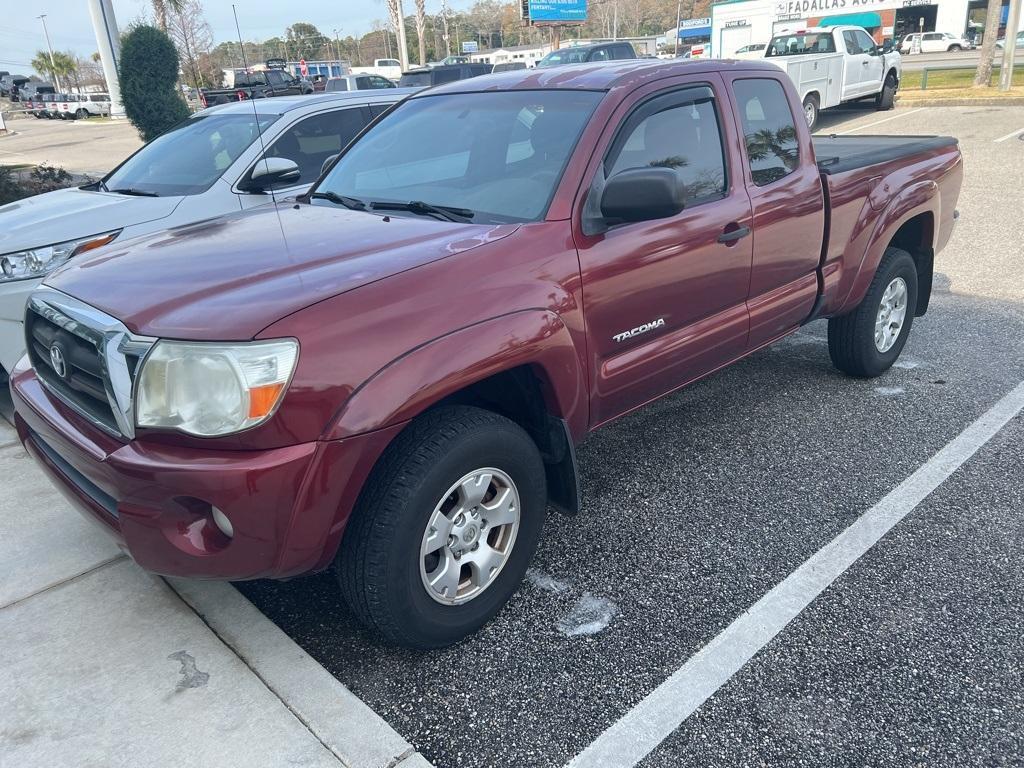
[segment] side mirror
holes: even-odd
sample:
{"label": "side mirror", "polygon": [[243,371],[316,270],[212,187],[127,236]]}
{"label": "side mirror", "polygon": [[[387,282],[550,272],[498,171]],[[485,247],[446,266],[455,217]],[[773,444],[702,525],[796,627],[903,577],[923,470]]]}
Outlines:
{"label": "side mirror", "polygon": [[252,171],[248,180],[243,187],[246,191],[261,192],[278,183],[298,181],[301,176],[301,171],[298,165],[290,159],[277,157],[265,157],[259,161]]}
{"label": "side mirror", "polygon": [[672,217],[684,209],[684,188],[676,172],[668,168],[650,167],[624,170],[608,179],[602,192],[600,207],[602,216],[607,220],[637,222]]}
{"label": "side mirror", "polygon": [[321,175],[324,175],[335,160],[339,157],[339,153],[335,153],[326,158],[321,168]]}

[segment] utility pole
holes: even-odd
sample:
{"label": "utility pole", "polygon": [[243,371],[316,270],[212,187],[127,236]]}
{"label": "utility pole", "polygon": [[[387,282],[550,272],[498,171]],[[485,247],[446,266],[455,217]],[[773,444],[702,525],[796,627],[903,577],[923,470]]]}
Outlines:
{"label": "utility pole", "polygon": [[340,65],[342,58],[341,54],[340,37],[338,28],[333,30],[335,36],[336,46],[336,55]]}
{"label": "utility pole", "polygon": [[90,13],[98,46],[103,72],[111,102],[111,118],[124,118],[125,114],[121,99],[118,75],[118,61],[120,53],[120,36],[115,17],[111,0],[88,0]]}
{"label": "utility pole", "polygon": [[50,39],[48,33],[45,20],[47,14],[43,14],[37,17],[41,21],[49,53],[49,57],[51,65],[51,72],[58,92],[63,91],[58,77],[56,73],[56,68],[54,55]]}
{"label": "utility pole", "polygon": [[618,0],[613,0],[613,40],[618,40]]}
{"label": "utility pole", "polygon": [[1003,61],[1000,72],[999,91],[1008,91],[1011,87],[1013,80],[1013,74],[1017,35],[1020,22],[1022,0],[1010,0],[1009,10],[1004,39]]}
{"label": "utility pole", "polygon": [[679,45],[681,17],[681,10],[682,0],[678,0],[677,5],[677,23],[675,33],[675,45],[674,54],[677,58],[679,54]]}
{"label": "utility pole", "polygon": [[405,25],[404,11],[403,7],[402,0],[393,0],[395,4],[397,12],[397,35],[399,50],[399,59],[401,63],[403,71],[409,70],[409,61]]}

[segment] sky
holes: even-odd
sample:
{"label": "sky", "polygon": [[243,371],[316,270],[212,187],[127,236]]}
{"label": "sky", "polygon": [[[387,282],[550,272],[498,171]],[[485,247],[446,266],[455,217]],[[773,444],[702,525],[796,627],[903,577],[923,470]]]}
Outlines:
{"label": "sky", "polygon": [[[46,14],[46,24],[54,50],[71,50],[86,57],[97,50],[87,0],[5,0],[0,18],[0,69],[20,74],[31,74],[30,62],[37,51],[46,47],[39,15]],[[243,38],[247,40],[263,39],[276,35],[283,36],[285,27],[295,22],[310,22],[329,36],[335,28],[344,36],[369,32],[374,20],[384,20],[387,14],[384,0],[306,0],[296,5],[278,0],[235,0]],[[231,0],[203,0],[205,15],[213,30],[215,43],[236,39]],[[118,26],[123,27],[145,15],[152,17],[151,4],[145,0],[112,0]],[[456,10],[468,7],[472,0],[449,0],[449,6]],[[440,0],[427,0],[427,13],[436,13],[440,8]],[[414,0],[403,0],[406,15],[414,12]]]}

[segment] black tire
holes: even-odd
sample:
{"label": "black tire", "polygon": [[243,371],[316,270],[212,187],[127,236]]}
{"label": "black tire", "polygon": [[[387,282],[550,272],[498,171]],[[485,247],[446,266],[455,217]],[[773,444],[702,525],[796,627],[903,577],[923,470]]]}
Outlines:
{"label": "black tire", "polygon": [[84,109],[78,109],[75,114],[75,119],[88,119],[89,115],[88,111]]}
{"label": "black tire", "polygon": [[806,120],[809,131],[813,131],[817,123],[820,110],[820,101],[816,94],[811,93],[804,98],[803,105]]}
{"label": "black tire", "polygon": [[[846,315],[828,319],[828,343],[831,360],[838,369],[851,376],[862,378],[876,377],[888,370],[900,355],[910,332],[917,304],[918,280],[916,265],[911,255],[902,249],[890,247],[885,252],[866,295],[860,305]],[[875,324],[886,288],[898,277],[904,278],[907,290],[907,305],[903,325],[893,346],[885,352],[880,352],[875,342]]]}
{"label": "black tire", "polygon": [[898,88],[898,84],[894,75],[890,73],[886,78],[882,89],[876,97],[876,109],[879,111],[887,111],[893,109],[895,101],[895,96]]}
{"label": "black tire", "polygon": [[[545,471],[538,449],[527,433],[513,422],[495,413],[468,406],[447,406],[428,412],[414,421],[390,445],[367,481],[345,532],[335,564],[343,596],[359,620],[394,644],[421,649],[445,647],[476,631],[500,611],[521,582],[539,540],[547,503]],[[420,547],[429,518],[447,490],[467,473],[490,466],[507,473],[520,493],[519,528],[507,560],[490,584],[475,597],[461,604],[445,605],[430,596],[420,574]]]}
{"label": "black tire", "polygon": [[949,52],[958,52],[962,51],[962,46],[954,44],[954,45],[949,46],[947,50]]}

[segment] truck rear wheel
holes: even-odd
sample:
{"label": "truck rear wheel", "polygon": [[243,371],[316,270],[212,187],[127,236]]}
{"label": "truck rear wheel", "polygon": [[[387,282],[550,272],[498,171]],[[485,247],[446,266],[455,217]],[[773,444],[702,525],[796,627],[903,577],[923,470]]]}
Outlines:
{"label": "truck rear wheel", "polygon": [[887,248],[866,295],[858,307],[844,316],[831,318],[828,323],[828,343],[831,360],[838,369],[852,376],[864,378],[876,377],[889,369],[899,356],[909,335],[917,304],[918,280],[916,265],[909,252],[896,248]]}
{"label": "truck rear wheel", "polygon": [[547,499],[544,467],[536,444],[522,428],[502,416],[473,407],[453,406],[430,411],[410,424],[389,447],[368,480],[347,527],[337,559],[338,576],[345,600],[360,620],[395,644],[423,649],[447,646],[477,630],[498,613],[519,585],[536,548],[543,525]]}
{"label": "truck rear wheel", "polygon": [[81,108],[76,111],[75,116],[76,119],[86,119],[89,117],[89,113],[83,108]]}
{"label": "truck rear wheel", "polygon": [[813,131],[816,125],[820,108],[820,103],[817,95],[812,93],[807,95],[804,99],[803,106],[806,121],[809,130]]}
{"label": "truck rear wheel", "polygon": [[876,97],[876,108],[880,111],[888,111],[894,107],[896,93],[898,86],[897,80],[894,75],[890,73],[886,78],[882,89]]}

